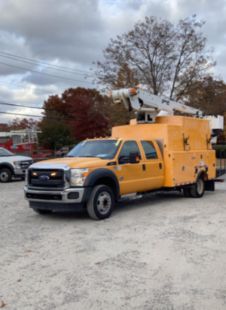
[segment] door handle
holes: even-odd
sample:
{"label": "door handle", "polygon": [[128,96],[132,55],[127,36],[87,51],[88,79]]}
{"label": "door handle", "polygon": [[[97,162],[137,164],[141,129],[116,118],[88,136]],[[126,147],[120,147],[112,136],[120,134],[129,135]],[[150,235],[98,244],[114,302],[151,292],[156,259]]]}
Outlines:
{"label": "door handle", "polygon": [[159,163],[159,169],[162,169],[162,163]]}
{"label": "door handle", "polygon": [[144,164],[142,164],[142,167],[143,171],[146,171],[146,165]]}

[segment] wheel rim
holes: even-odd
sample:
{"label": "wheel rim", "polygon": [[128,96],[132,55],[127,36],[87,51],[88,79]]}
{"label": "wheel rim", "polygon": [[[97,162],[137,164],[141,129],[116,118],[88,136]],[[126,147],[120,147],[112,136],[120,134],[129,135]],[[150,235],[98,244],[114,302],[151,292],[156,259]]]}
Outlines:
{"label": "wheel rim", "polygon": [[204,183],[202,179],[200,178],[197,182],[197,191],[199,195],[203,193],[204,189]]}
{"label": "wheel rim", "polygon": [[108,192],[104,191],[105,192],[102,192],[98,195],[97,200],[97,209],[100,214],[104,215],[108,213],[110,211],[112,202],[111,200],[111,196]]}
{"label": "wheel rim", "polygon": [[4,182],[8,181],[9,177],[7,172],[1,172],[0,175],[0,179],[3,183]]}

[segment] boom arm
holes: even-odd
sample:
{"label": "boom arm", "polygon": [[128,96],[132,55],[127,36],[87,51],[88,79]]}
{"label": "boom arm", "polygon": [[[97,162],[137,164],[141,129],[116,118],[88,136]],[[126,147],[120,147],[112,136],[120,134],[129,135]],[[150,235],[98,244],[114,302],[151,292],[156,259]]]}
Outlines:
{"label": "boom arm", "polygon": [[131,88],[129,89],[123,89],[112,91],[112,98],[115,103],[119,102],[123,102],[126,108],[130,110],[134,109],[134,110],[147,113],[151,112],[156,116],[160,111],[164,111],[168,114],[174,114],[174,112],[179,112],[185,114],[200,116],[203,114],[200,110],[187,106],[184,104],[151,94],[146,90],[138,88]]}
{"label": "boom arm", "polygon": [[186,115],[191,115],[207,119],[210,121],[210,126],[212,130],[222,130],[224,127],[224,120],[223,116],[204,116],[202,111],[198,109],[193,108],[181,103],[171,100],[163,98],[163,97],[151,94],[146,90],[139,88],[131,88],[127,89],[123,89],[117,90],[112,91],[111,95],[115,103],[123,103],[129,111],[134,110],[138,112],[138,120],[144,122],[154,122],[157,115],[171,115],[175,112],[179,112]]}

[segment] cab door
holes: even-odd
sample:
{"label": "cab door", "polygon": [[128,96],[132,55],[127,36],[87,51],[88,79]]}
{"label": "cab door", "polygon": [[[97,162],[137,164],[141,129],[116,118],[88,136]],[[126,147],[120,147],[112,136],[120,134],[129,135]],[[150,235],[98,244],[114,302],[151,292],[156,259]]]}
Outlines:
{"label": "cab door", "polygon": [[163,161],[161,152],[158,145],[156,141],[142,140],[141,141],[142,152],[144,157],[143,161],[144,173],[146,191],[147,190],[157,189],[162,187],[164,183],[164,163]]}
{"label": "cab door", "polygon": [[[144,176],[143,163],[141,158],[141,154],[140,150],[136,141],[131,140],[129,141],[125,141],[120,150],[118,157],[117,174],[119,182],[121,195],[137,192],[144,191],[145,181]],[[131,154],[138,159],[131,164]]]}

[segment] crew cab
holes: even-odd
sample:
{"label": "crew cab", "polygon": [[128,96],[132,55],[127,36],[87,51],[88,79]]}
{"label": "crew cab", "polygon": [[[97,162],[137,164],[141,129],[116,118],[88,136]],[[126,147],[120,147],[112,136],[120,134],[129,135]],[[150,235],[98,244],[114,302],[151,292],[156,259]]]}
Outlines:
{"label": "crew cab", "polygon": [[16,155],[4,148],[0,147],[0,182],[4,182],[3,183],[11,181],[12,177],[19,177],[23,179],[25,175],[27,169],[32,163],[33,162],[31,157]]}
{"label": "crew cab", "polygon": [[215,152],[210,145],[211,133],[208,120],[178,116],[162,116],[156,118],[156,124],[139,124],[134,121],[129,125],[113,127],[111,137],[84,141],[75,146],[65,157],[36,163],[29,167],[27,175],[27,184],[25,188],[25,196],[31,208],[42,214],[54,211],[61,211],[81,209],[86,209],[90,217],[94,219],[104,219],[111,215],[115,202],[125,195],[133,193],[144,193],[156,190],[167,189],[182,190],[186,197],[201,198],[206,190],[214,190],[214,180],[216,173]]}

